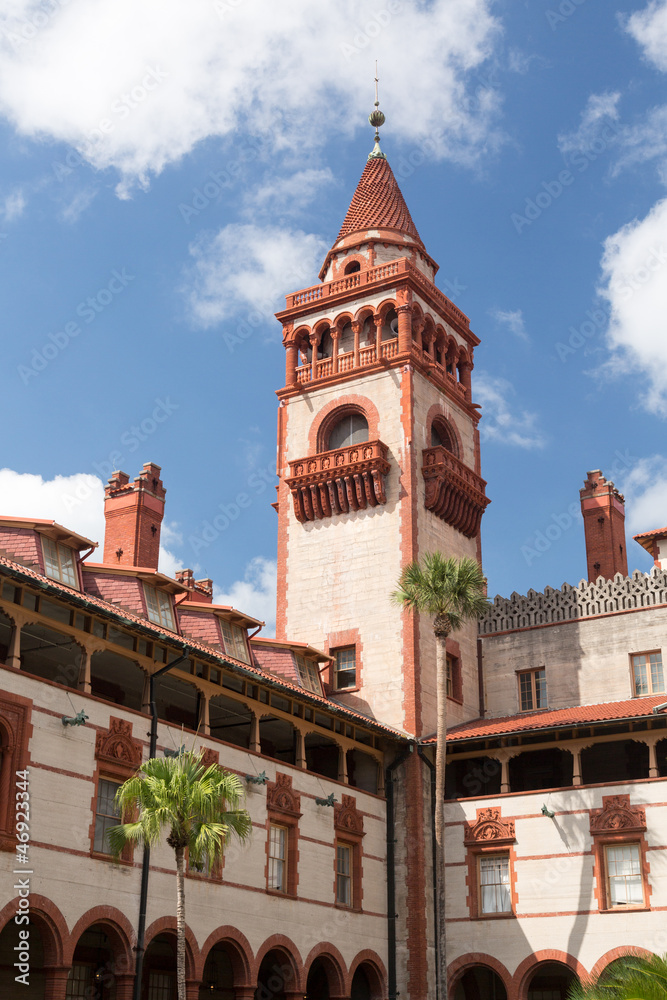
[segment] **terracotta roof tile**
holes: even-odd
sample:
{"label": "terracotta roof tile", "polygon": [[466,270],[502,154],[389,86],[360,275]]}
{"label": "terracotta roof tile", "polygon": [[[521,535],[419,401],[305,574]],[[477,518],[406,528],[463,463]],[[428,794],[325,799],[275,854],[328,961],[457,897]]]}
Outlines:
{"label": "terracotta roof tile", "polygon": [[[447,743],[474,738],[486,738],[527,731],[542,730],[575,725],[581,725],[651,716],[653,707],[667,701],[667,696],[663,694],[658,696],[635,698],[623,701],[565,708],[553,710],[544,710],[506,717],[491,719],[486,718],[476,719],[452,728],[447,732]],[[432,743],[436,742],[434,736],[423,742]]]}
{"label": "terracotta roof tile", "polygon": [[13,574],[34,581],[35,585],[49,591],[58,593],[75,602],[84,602],[104,614],[113,616],[130,625],[140,626],[142,630],[152,633],[153,637],[177,644],[181,649],[185,647],[194,654],[202,654],[248,673],[252,674],[273,686],[296,693],[315,704],[333,711],[372,729],[380,730],[402,740],[407,739],[407,734],[345,707],[324,697],[308,691],[285,678],[270,674],[253,664],[247,664],[225,654],[220,653],[197,640],[166,629],[141,617],[129,610],[123,610],[98,598],[87,592],[81,592],[44,576],[36,571],[0,555],[0,564]]}
{"label": "terracotta roof tile", "polygon": [[369,229],[384,228],[396,229],[410,236],[422,247],[424,246],[387,159],[368,159],[338,236],[339,240],[352,233]]}

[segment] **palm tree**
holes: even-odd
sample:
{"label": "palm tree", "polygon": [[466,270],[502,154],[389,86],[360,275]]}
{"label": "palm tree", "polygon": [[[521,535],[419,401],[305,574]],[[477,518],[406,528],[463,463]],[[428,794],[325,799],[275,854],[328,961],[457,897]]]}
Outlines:
{"label": "palm tree", "polygon": [[118,858],[127,843],[141,842],[150,848],[159,842],[164,830],[168,830],[167,842],[175,851],[177,876],[177,1000],[186,1000],[185,973],[185,931],[184,864],[186,847],[192,866],[214,865],[221,860],[229,836],[244,841],[248,839],[252,826],[250,816],[242,806],[244,792],[240,779],[214,764],[206,768],[202,761],[203,752],[183,751],[174,758],[150,758],[116,792],[116,804],[121,816],[136,815],[137,819],[111,828],[108,833],[112,853]]}
{"label": "palm tree", "polygon": [[448,636],[466,622],[480,617],[489,606],[485,595],[486,581],[476,559],[447,557],[438,552],[424,555],[422,562],[411,563],[403,571],[397,589],[392,595],[393,600],[404,607],[433,616],[433,628],[436,641],[437,707],[437,739],[435,773],[436,782],[434,832],[435,837],[437,941],[436,956],[440,997],[445,998],[447,994],[445,903],[444,787],[445,775],[447,719],[447,684],[446,641]]}
{"label": "palm tree", "polygon": [[603,971],[596,981],[581,985],[577,984],[570,989],[569,1000],[665,1000],[667,996],[667,955],[661,956],[654,955],[648,956],[639,953],[618,959],[609,967]]}

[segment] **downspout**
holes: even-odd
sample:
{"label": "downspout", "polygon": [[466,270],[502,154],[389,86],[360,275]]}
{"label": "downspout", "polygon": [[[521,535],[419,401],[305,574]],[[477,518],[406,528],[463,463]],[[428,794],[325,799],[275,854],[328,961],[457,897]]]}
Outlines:
{"label": "downspout", "polygon": [[479,703],[479,717],[482,718],[485,716],[485,701],[484,686],[483,663],[483,656],[482,637],[477,637],[477,659],[478,681]]}
{"label": "downspout", "polygon": [[432,868],[433,902],[434,937],[434,946],[436,958],[435,966],[436,986],[436,996],[440,996],[438,978],[438,967],[437,954],[438,932],[437,889],[436,856],[435,821],[435,808],[436,790],[435,765],[426,754],[420,742],[417,746],[419,756],[426,764],[430,771],[431,813]]}
{"label": "downspout", "polygon": [[[141,988],[143,971],[144,949],[150,860],[150,848],[145,845],[143,854],[140,896],[140,905],[137,938],[135,966],[135,977],[133,993],[133,1000],[141,1000]],[[154,685],[155,679],[190,657],[190,651],[186,650],[182,655],[151,674],[149,678],[149,699],[151,715],[150,741],[149,748],[149,760],[155,757],[157,746],[157,736],[158,718]]]}
{"label": "downspout", "polygon": [[415,747],[412,742],[386,769],[386,778],[385,782],[387,809],[386,837],[387,873],[387,909],[388,931],[388,960],[387,964],[388,978],[388,1000],[397,1000],[396,923],[397,916],[396,909],[395,856],[394,790],[394,783],[393,772],[408,759]]}

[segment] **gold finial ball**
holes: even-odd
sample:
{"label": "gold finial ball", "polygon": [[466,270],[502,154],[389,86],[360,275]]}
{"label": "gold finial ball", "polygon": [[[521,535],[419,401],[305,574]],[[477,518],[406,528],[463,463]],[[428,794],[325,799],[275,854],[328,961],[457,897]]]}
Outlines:
{"label": "gold finial ball", "polygon": [[385,115],[381,111],[376,109],[369,116],[369,122],[373,127],[377,129],[385,123]]}

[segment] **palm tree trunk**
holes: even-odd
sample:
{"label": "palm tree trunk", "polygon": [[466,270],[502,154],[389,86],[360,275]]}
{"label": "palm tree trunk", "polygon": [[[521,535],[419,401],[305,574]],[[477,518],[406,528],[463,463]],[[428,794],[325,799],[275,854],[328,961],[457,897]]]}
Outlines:
{"label": "palm tree trunk", "polygon": [[435,814],[434,821],[436,848],[435,852],[436,870],[436,889],[437,939],[436,959],[438,974],[438,1000],[447,1000],[446,926],[445,915],[446,902],[445,879],[445,841],[444,808],[447,719],[447,693],[446,640],[450,630],[448,623],[441,620],[443,616],[436,616],[434,627],[436,643],[437,705],[437,741],[435,767]]}
{"label": "palm tree trunk", "polygon": [[175,848],[177,875],[177,957],[177,1000],[186,1000],[185,965],[185,911],[184,888],[184,849],[181,845]]}

